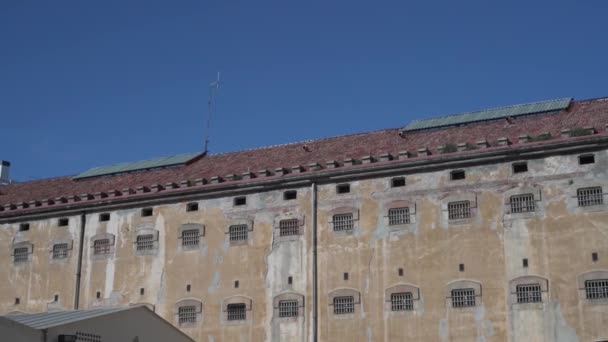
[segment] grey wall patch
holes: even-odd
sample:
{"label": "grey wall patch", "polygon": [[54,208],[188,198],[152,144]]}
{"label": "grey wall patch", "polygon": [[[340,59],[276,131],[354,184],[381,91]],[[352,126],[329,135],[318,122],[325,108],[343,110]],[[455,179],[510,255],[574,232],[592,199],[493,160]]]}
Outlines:
{"label": "grey wall patch", "polygon": [[211,283],[208,289],[208,293],[214,293],[220,286],[221,285],[220,280],[219,271],[215,270],[213,276]]}

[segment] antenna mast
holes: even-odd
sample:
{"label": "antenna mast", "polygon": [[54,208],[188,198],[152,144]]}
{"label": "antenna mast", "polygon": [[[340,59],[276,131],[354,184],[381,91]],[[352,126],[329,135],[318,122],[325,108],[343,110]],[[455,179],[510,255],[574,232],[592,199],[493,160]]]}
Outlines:
{"label": "antenna mast", "polygon": [[204,154],[208,154],[209,136],[210,138],[211,123],[212,115],[215,110],[216,105],[215,98],[220,86],[220,73],[218,70],[217,75],[217,80],[209,84],[208,88],[209,92],[208,97],[208,116],[206,125],[206,129],[204,145]]}

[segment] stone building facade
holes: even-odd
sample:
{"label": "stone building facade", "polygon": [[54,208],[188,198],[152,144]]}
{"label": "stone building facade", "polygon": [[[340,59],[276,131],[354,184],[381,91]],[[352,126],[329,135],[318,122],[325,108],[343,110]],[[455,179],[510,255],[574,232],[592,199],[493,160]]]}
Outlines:
{"label": "stone building facade", "polygon": [[0,186],[0,314],[144,304],[198,341],[608,341],[608,168],[608,99],[582,100],[563,99],[418,121],[399,128],[215,155],[198,155],[170,161],[154,161],[142,170],[138,163],[95,169],[80,175]]}

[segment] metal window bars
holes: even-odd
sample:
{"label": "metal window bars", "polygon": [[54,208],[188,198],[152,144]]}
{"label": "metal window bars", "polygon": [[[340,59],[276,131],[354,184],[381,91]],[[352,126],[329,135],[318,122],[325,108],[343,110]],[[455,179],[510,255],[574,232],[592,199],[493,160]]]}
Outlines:
{"label": "metal window bars", "polygon": [[405,293],[395,293],[391,294],[391,311],[410,311],[414,309],[413,300],[413,296],[411,292],[407,292]]}
{"label": "metal window bars", "polygon": [[409,207],[403,207],[401,208],[393,208],[388,210],[389,225],[394,225],[409,224],[410,222],[410,214]]}
{"label": "metal window bars", "polygon": [[14,255],[13,255],[15,263],[28,261],[29,253],[29,248],[27,247],[19,247],[14,249]]}
{"label": "metal window bars", "polygon": [[196,306],[182,306],[178,308],[178,319],[180,324],[187,323],[195,323],[197,314],[196,310]]}
{"label": "metal window bars", "polygon": [[448,203],[448,219],[453,220],[466,219],[471,217],[471,208],[470,201],[460,201],[458,202],[452,202]]}
{"label": "metal window bars", "polygon": [[110,252],[110,240],[108,239],[99,239],[94,241],[94,254],[96,255],[100,255],[109,254]]}
{"label": "metal window bars", "polygon": [[63,259],[67,258],[68,254],[68,244],[66,243],[61,243],[53,245],[52,256],[53,259]]}
{"label": "metal window bars", "polygon": [[349,213],[345,214],[337,214],[333,216],[333,231],[346,231],[353,230],[354,228],[354,222],[353,215],[352,213]]}
{"label": "metal window bars", "polygon": [[354,297],[352,296],[344,296],[342,297],[334,297],[333,301],[334,313],[335,314],[347,314],[354,313]]}
{"label": "metal window bars", "polygon": [[298,301],[296,300],[282,300],[284,301],[279,301],[279,317],[297,317],[298,315]]}
{"label": "metal window bars", "polygon": [[577,189],[577,195],[578,203],[579,207],[583,207],[597,205],[603,205],[603,198],[602,187],[591,187],[585,188]]}
{"label": "metal window bars", "polygon": [[535,202],[533,194],[523,194],[511,196],[510,201],[511,213],[516,213],[535,212]]}
{"label": "metal window bars", "polygon": [[238,225],[233,225],[229,227],[229,240],[232,241],[246,241],[248,238],[248,226],[245,224],[240,224]]}
{"label": "metal window bars", "polygon": [[227,320],[230,321],[242,320],[246,320],[246,305],[242,303],[237,303],[239,304],[228,304],[227,307]]}
{"label": "metal window bars", "polygon": [[195,247],[199,245],[200,238],[200,234],[198,229],[191,229],[189,230],[183,230],[182,233],[182,247]]}
{"label": "metal window bars", "polygon": [[154,235],[152,234],[147,234],[143,235],[138,235],[136,239],[136,247],[137,251],[143,251],[150,250],[154,249]]}
{"label": "metal window bars", "polygon": [[465,289],[455,289],[451,291],[452,307],[457,308],[468,307],[472,307],[476,305],[476,301],[475,290],[472,288],[467,288]]}
{"label": "metal window bars", "polygon": [[517,303],[538,303],[542,302],[542,295],[541,288],[540,284],[524,284],[522,285],[516,285],[516,291]]}
{"label": "metal window bars", "polygon": [[279,236],[284,236],[299,235],[299,226],[298,219],[289,219],[285,220],[281,220],[279,223]]}
{"label": "metal window bars", "polygon": [[608,279],[595,279],[593,280],[589,280],[585,281],[585,289],[586,299],[594,300],[599,299],[608,299]]}

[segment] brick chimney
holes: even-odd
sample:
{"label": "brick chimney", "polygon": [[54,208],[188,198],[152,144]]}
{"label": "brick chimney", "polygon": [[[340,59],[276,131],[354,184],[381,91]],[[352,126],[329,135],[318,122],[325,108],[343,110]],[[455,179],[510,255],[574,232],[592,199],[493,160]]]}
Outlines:
{"label": "brick chimney", "polygon": [[10,183],[9,173],[10,167],[10,162],[2,160],[0,160],[0,185],[5,185]]}

